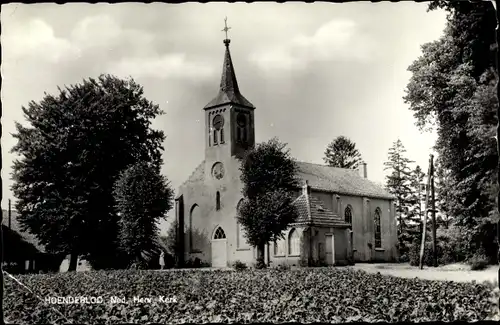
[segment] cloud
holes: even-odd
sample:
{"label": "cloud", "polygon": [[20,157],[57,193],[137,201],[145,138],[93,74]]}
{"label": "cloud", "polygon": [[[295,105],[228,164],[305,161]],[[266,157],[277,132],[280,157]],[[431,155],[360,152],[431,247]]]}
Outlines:
{"label": "cloud", "polygon": [[332,20],[320,27],[314,34],[310,35],[298,34],[286,43],[280,46],[274,47],[267,50],[255,52],[250,55],[249,60],[263,69],[303,69],[307,67],[310,62],[319,61],[327,61],[346,60],[351,61],[359,60],[364,61],[372,59],[376,49],[376,42],[360,33],[357,25],[352,20]]}
{"label": "cloud", "polygon": [[95,47],[106,46],[113,42],[117,41],[121,36],[121,27],[109,16],[103,15],[86,17],[78,22],[72,31],[71,36],[71,41],[83,47]]}
{"label": "cloud", "polygon": [[8,28],[4,27],[1,39],[4,59],[12,59],[16,60],[21,59],[27,56],[31,56],[35,53],[37,57],[52,62],[57,62],[66,57],[71,57],[80,55],[79,49],[75,47],[66,39],[56,37],[52,27],[44,21],[40,19],[33,19],[24,24],[20,24],[14,27]]}
{"label": "cloud", "polygon": [[139,55],[139,56],[150,55],[154,53],[154,44],[155,38],[153,33],[132,29],[125,28],[109,15],[99,15],[95,16],[85,17],[76,24],[71,33],[71,42],[80,49],[92,51],[99,49],[100,52],[109,51],[119,52],[126,56],[130,56]]}
{"label": "cloud", "polygon": [[212,77],[215,71],[213,66],[205,64],[201,62],[187,60],[185,54],[179,53],[167,54],[162,56],[148,57],[125,58],[116,63],[112,63],[109,69],[110,73],[122,76],[126,76],[130,75],[134,77],[153,77],[161,79],[204,79]]}

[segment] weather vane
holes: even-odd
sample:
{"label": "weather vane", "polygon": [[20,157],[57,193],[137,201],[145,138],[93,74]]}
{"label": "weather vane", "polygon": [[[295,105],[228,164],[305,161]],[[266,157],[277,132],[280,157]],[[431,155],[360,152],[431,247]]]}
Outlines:
{"label": "weather vane", "polygon": [[227,27],[227,18],[226,16],[224,20],[225,22],[225,28],[221,31],[224,31],[226,36],[226,39],[228,39],[228,35],[227,34],[229,30],[230,28],[231,30],[231,27]]}

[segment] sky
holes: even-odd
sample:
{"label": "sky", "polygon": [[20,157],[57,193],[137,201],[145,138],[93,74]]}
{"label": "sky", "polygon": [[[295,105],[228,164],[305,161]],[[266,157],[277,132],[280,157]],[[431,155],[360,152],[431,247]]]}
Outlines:
{"label": "sky", "polygon": [[[407,156],[426,171],[436,134],[419,132],[414,117],[402,98],[411,73],[407,71],[408,66],[421,55],[420,45],[440,38],[445,27],[446,15],[444,11],[427,12],[427,4],[410,2],[388,3],[353,2],[340,4],[326,3],[241,3],[133,4],[8,4],[1,7],[2,82],[1,97],[3,107],[2,126],[2,208],[6,208],[8,199],[14,199],[10,189],[12,161],[17,158],[9,152],[16,142],[11,133],[15,132],[14,121],[25,123],[21,107],[43,98],[45,92],[57,95],[57,87],[78,83],[87,78],[109,73],[124,78],[131,76],[144,87],[145,96],[163,109],[167,113],[154,121],[153,127],[166,133],[163,172],[176,190],[204,158],[204,106],[218,93],[224,52],[224,17],[228,18],[231,54],[241,92],[255,106],[256,142],[265,141],[275,136],[287,144],[296,160],[322,164],[326,146],[336,137],[342,135],[354,141],[367,164],[368,178],[382,184],[385,176],[384,166],[390,146],[399,138],[407,149]],[[162,223],[162,233],[169,223]]]}

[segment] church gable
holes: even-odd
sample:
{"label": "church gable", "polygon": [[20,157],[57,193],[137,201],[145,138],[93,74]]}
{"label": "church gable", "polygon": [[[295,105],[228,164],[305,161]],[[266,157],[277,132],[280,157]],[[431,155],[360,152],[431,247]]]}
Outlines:
{"label": "church gable", "polygon": [[180,192],[178,196],[182,195],[182,192],[184,188],[189,187],[189,185],[197,183],[203,182],[205,177],[205,160],[203,160],[194,170],[188,178],[180,187]]}

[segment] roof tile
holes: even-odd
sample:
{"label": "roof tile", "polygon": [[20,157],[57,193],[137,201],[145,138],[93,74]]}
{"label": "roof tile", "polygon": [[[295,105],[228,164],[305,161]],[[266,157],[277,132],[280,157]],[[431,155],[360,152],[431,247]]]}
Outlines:
{"label": "roof tile", "polygon": [[333,192],[339,194],[358,196],[364,196],[372,198],[390,199],[394,199],[394,197],[379,185],[367,179],[360,176],[356,170],[337,168],[328,166],[303,162],[296,162],[298,169],[298,177],[302,180],[307,180],[311,188],[317,190],[322,191]]}

